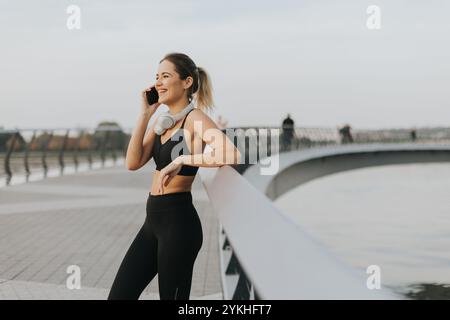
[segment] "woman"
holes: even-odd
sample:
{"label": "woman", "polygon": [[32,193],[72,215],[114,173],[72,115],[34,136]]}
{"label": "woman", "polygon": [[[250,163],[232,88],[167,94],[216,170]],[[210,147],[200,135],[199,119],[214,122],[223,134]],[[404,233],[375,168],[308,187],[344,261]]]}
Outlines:
{"label": "woman", "polygon": [[[203,111],[212,108],[212,89],[208,75],[202,68],[198,68],[188,55],[180,53],[172,53],[167,55],[160,61],[155,85],[142,92],[142,101],[141,112],[129,143],[126,156],[126,163],[129,170],[136,170],[142,167],[153,157],[156,165],[146,207],[147,215],[144,223],[127,252],[121,264],[112,286],[108,299],[137,299],[153,278],[158,274],[160,299],[189,299],[194,262],[202,245],[203,239],[201,223],[192,201],[191,187],[198,167],[218,167],[228,164],[240,163],[240,154],[233,144]],[[159,134],[155,134],[155,126],[159,120],[154,121],[148,133],[144,136],[149,120],[161,104],[168,105],[170,115],[177,115],[192,108],[195,98],[197,107],[192,109],[172,127]],[[155,87],[159,94],[158,102],[152,105],[147,104],[146,91]],[[206,143],[212,148],[212,152],[203,154]]]}

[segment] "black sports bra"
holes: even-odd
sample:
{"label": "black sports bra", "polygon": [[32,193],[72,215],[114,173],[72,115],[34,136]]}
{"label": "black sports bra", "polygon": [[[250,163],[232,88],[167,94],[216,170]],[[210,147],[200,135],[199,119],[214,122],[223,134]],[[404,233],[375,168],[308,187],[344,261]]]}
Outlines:
{"label": "black sports bra", "polygon": [[[173,135],[164,143],[161,142],[161,135],[156,134],[156,137],[153,148],[153,157],[156,164],[156,169],[160,171],[161,170],[172,162],[179,155],[183,155],[183,149],[187,150],[188,153],[189,150],[185,141],[183,132],[184,124],[188,115],[193,109],[191,109],[184,118],[183,122],[180,128],[177,129],[175,134]],[[187,176],[195,176],[199,168],[195,166],[183,165],[178,175]],[[175,146],[179,151],[172,160],[171,156],[172,150]]]}

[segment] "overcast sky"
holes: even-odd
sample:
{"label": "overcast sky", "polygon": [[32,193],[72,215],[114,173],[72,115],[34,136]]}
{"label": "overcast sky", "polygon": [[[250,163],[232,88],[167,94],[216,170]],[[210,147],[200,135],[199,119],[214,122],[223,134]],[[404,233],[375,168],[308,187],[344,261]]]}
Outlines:
{"label": "overcast sky", "polygon": [[[216,108],[213,118],[220,114],[227,119],[229,126],[250,125],[278,125],[288,111],[299,126],[336,126],[347,122],[358,128],[426,126],[450,126],[450,0],[398,0],[284,1],[240,0],[214,1],[172,0],[148,1],[66,0],[14,1],[0,0],[0,126],[26,128],[93,126],[104,120],[116,121],[124,127],[134,127],[140,107],[140,91],[154,83],[159,60],[167,53],[177,51],[190,55],[198,66],[204,67],[211,74]],[[365,24],[369,16],[365,11],[369,5],[378,5],[381,10],[381,30],[369,30]],[[81,30],[70,30],[65,26],[69,15],[66,10],[73,3],[81,8]]]}

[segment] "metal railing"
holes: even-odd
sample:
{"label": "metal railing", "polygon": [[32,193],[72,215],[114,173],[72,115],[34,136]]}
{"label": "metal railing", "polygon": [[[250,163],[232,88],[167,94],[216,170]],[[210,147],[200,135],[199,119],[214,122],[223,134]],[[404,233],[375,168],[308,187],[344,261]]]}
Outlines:
{"label": "metal railing", "polygon": [[[69,165],[77,172],[81,163],[86,163],[90,169],[94,163],[98,163],[103,167],[108,159],[114,162],[125,156],[127,146],[131,136],[132,128],[123,129],[117,126],[99,126],[95,128],[61,128],[0,130],[0,161],[4,170],[0,170],[0,178],[8,186],[13,176],[23,176],[26,182],[35,171],[41,174],[45,178],[51,168],[58,170],[62,174]],[[249,166],[259,160],[261,154],[270,155],[274,152],[282,152],[335,144],[358,143],[378,143],[411,142],[423,143],[432,142],[450,142],[450,128],[419,128],[414,131],[403,129],[366,130],[360,129],[340,133],[339,128],[324,128],[302,127],[291,129],[283,129],[279,127],[268,126],[266,127],[232,127],[222,130],[227,133],[239,148],[252,151],[245,153],[246,160],[244,164],[233,167],[241,173]],[[238,145],[237,140],[244,140],[244,146]],[[277,148],[272,148],[272,143],[276,140]],[[256,145],[256,149],[252,149],[252,145]],[[254,157],[255,162],[250,161]]]}
{"label": "metal railing", "polygon": [[130,136],[131,129],[124,130],[116,126],[100,126],[92,129],[80,128],[25,129],[19,130],[0,130],[0,161],[3,165],[3,171],[0,171],[0,179],[4,180],[3,184],[10,185],[13,176],[22,177],[28,182],[31,175],[39,174],[46,178],[50,170],[57,170],[61,176],[69,166],[76,172],[83,163],[91,170],[96,163],[103,168],[109,159],[114,164],[120,159],[125,157],[126,150]]}

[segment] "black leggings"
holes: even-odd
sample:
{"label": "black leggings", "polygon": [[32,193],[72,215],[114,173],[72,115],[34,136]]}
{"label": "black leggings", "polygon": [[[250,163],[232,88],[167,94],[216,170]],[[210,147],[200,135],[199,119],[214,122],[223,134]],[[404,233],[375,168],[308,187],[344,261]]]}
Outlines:
{"label": "black leggings", "polygon": [[159,295],[161,300],[189,300],[194,263],[203,241],[203,233],[201,223],[197,212],[192,202],[192,195],[190,191],[157,195],[149,195],[146,208],[147,213],[145,221],[126,254],[120,266],[107,299],[138,299],[142,292],[158,272]]}

